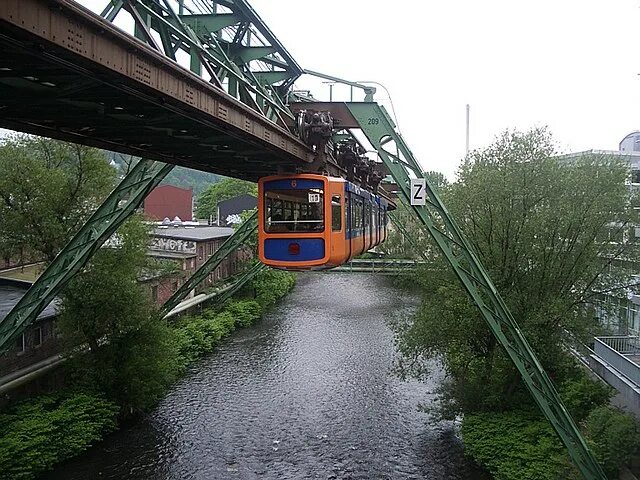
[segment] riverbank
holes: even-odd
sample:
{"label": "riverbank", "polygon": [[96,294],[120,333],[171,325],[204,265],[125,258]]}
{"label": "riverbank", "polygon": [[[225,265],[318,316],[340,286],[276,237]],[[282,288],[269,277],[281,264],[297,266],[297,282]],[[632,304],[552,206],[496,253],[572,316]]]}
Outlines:
{"label": "riverbank", "polygon": [[443,375],[438,363],[434,361],[432,377],[425,383],[397,378],[393,369],[398,354],[389,323],[411,315],[419,301],[414,294],[391,287],[390,278],[369,274],[301,273],[293,291],[251,328],[240,330],[220,345],[215,354],[199,359],[144,421],[109,435],[105,441],[44,476],[43,480],[84,480],[91,478],[139,480],[161,479],[168,480],[291,480],[325,478],[360,480],[379,479],[410,480],[478,480],[477,473],[464,456],[456,422],[434,420],[420,410],[420,405],[429,405],[434,399],[433,391]]}
{"label": "riverbank", "polygon": [[[3,478],[30,479],[50,469],[56,464],[79,454],[118,428],[123,420],[130,421],[131,417],[112,400],[106,398],[101,392],[86,391],[78,387],[51,395],[41,395],[5,408],[0,414],[0,468]],[[169,338],[174,344],[176,372],[183,375],[188,366],[198,359],[210,353],[236,329],[250,326],[258,320],[292,289],[295,283],[295,276],[287,272],[268,270],[257,277],[243,293],[229,302],[221,309],[209,308],[196,315],[183,316],[171,325]],[[171,378],[159,379],[166,390],[178,378],[174,374]]]}

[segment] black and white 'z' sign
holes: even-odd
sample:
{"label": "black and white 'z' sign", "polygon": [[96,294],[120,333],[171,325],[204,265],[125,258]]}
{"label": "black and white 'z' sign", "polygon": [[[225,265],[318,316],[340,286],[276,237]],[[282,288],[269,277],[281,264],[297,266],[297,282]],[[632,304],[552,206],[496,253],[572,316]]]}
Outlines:
{"label": "black and white 'z' sign", "polygon": [[419,178],[415,179],[411,179],[411,196],[410,201],[411,205],[419,205],[424,206],[426,203],[426,183],[424,178]]}

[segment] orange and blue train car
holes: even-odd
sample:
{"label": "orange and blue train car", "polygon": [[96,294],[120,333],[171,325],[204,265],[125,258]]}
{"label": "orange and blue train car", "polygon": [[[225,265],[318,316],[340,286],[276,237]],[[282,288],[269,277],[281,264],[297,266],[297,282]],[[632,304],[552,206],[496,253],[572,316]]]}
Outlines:
{"label": "orange and blue train car", "polygon": [[393,206],[384,198],[368,191],[342,178],[315,174],[292,175],[264,177],[258,181],[259,193],[258,209],[259,223],[258,253],[261,262],[272,267],[290,270],[318,270],[332,268],[342,264],[383,242],[387,237],[388,210]]}

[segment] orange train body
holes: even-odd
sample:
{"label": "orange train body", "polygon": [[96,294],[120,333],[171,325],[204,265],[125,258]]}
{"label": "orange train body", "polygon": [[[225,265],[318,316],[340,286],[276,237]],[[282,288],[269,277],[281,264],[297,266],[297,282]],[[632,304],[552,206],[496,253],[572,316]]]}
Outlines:
{"label": "orange train body", "polygon": [[387,238],[387,215],[390,205],[386,199],[362,189],[342,178],[313,174],[291,175],[265,177],[259,180],[259,198],[258,202],[259,232],[258,252],[260,261],[269,266],[291,270],[318,270],[336,267],[381,243]]}

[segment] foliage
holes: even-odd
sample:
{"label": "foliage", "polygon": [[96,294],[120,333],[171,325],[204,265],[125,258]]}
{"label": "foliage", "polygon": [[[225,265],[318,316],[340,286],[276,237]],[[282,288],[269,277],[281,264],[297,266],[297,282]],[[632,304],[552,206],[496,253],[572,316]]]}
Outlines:
{"label": "foliage", "polygon": [[24,135],[14,135],[0,141],[0,227],[0,253],[6,256],[14,255],[22,249],[30,250],[51,261],[80,227],[113,186],[116,172],[109,164],[103,152],[97,149],[59,141]]}
{"label": "foliage", "polygon": [[226,337],[238,327],[247,327],[261,317],[262,309],[256,301],[250,300],[233,300],[227,304],[221,312],[210,309],[205,310],[202,315],[182,317],[175,328],[175,333],[179,347],[179,353],[182,365],[186,366],[198,358],[211,352],[222,338]]}
{"label": "foliage", "polygon": [[254,323],[262,314],[262,307],[257,301],[251,300],[234,300],[227,305],[225,309],[232,315],[236,323],[241,327],[247,327]]}
{"label": "foliage", "polygon": [[[448,208],[468,237],[544,367],[555,382],[561,383],[573,375],[574,368],[562,346],[565,329],[579,338],[585,338],[597,329],[594,317],[584,306],[597,292],[617,289],[629,274],[613,259],[637,257],[637,249],[629,244],[598,241],[612,229],[619,229],[637,217],[628,201],[626,165],[614,158],[589,156],[563,161],[557,160],[551,136],[544,130],[533,130],[526,133],[505,133],[488,149],[471,153],[459,169],[457,181],[440,191]],[[440,357],[451,379],[441,390],[442,405],[448,415],[491,410],[499,411],[532,402],[517,371],[502,347],[498,344],[444,259],[434,247],[424,250],[430,262],[416,276],[423,289],[423,303],[414,319],[395,325],[404,360],[400,366],[406,374],[423,374],[424,358]]]}
{"label": "foliage", "polygon": [[[244,243],[245,248],[248,248],[250,251],[255,252],[257,248],[258,238],[258,233],[257,228],[247,239]],[[256,209],[252,209],[241,212],[240,217],[240,222],[233,225],[234,230],[236,230],[253,215],[256,211]]]}
{"label": "foliage", "polygon": [[585,373],[580,372],[578,376],[565,382],[560,389],[560,394],[565,406],[575,421],[578,423],[582,422],[595,408],[606,405],[614,394],[614,390],[603,382],[590,379]]}
{"label": "foliage", "polygon": [[[218,182],[221,177],[213,173],[205,172],[184,167],[175,166],[162,181],[160,185],[170,185],[193,190],[193,194],[197,196],[212,184]],[[116,167],[122,176],[129,172],[139,161],[139,157],[113,152],[108,152],[108,158]]]}
{"label": "foliage", "polygon": [[610,406],[600,406],[591,411],[585,422],[586,433],[596,457],[603,467],[607,476],[615,479],[621,466],[628,464],[632,456],[640,447],[640,431],[638,423],[632,416]]}
{"label": "foliage", "polygon": [[196,196],[202,193],[213,184],[220,181],[221,177],[218,175],[212,173],[204,172],[183,167],[176,166],[172,170],[163,180],[160,184],[165,185],[173,185],[182,188],[189,188],[193,189],[193,194]]}
{"label": "foliage", "polygon": [[219,202],[241,195],[246,194],[257,196],[257,184],[233,178],[225,178],[225,179],[213,184],[206,189],[203,193],[198,196],[197,203],[197,211],[196,213],[198,218],[208,218],[212,216],[216,219],[217,213],[217,206]]}
{"label": "foliage", "polygon": [[54,464],[78,454],[107,433],[115,430],[118,408],[115,404],[100,397],[81,393],[65,396],[41,396],[19,403],[5,413],[0,414],[0,470],[3,478],[24,480],[34,478],[39,474],[50,469]]}
{"label": "foliage", "polygon": [[519,411],[468,414],[464,417],[461,430],[466,452],[491,473],[495,480],[553,480],[579,478],[571,476],[562,444],[546,420],[531,412]]}
{"label": "foliage", "polygon": [[[419,260],[423,260],[421,253],[431,249],[430,240],[422,225],[416,217],[415,213],[403,201],[398,201],[396,210],[389,213],[390,218],[394,220],[389,222],[388,235],[387,239],[375,249],[391,258],[411,258]],[[449,185],[449,181],[442,173],[434,171],[429,171],[424,173],[428,184],[439,192],[444,189]]]}
{"label": "foliage", "polygon": [[148,234],[148,228],[137,216],[125,222],[109,245],[98,250],[85,269],[72,280],[62,296],[62,304],[60,323],[65,337],[75,346],[85,340],[94,352],[99,350],[101,338],[110,339],[134,330],[151,316],[151,305],[137,279],[139,274],[146,265],[146,253]]}
{"label": "foliage", "polygon": [[252,284],[255,294],[256,300],[261,306],[264,311],[272,307],[278,299],[282,297],[292,289],[295,284],[296,278],[294,273],[273,269],[268,269],[263,271],[253,279]]}
{"label": "foliage", "polygon": [[119,229],[117,237],[111,241],[111,245],[98,251],[85,271],[75,277],[62,295],[62,305],[59,324],[71,353],[75,353],[85,345],[89,346],[89,355],[74,355],[69,363],[77,382],[87,388],[102,392],[122,406],[125,414],[147,409],[157,401],[179,372],[178,347],[171,330],[163,320],[159,319],[137,278],[146,263],[147,227],[137,218],[133,218]]}
{"label": "foliage", "polygon": [[425,171],[425,177],[427,182],[431,187],[436,189],[438,192],[443,189],[447,187],[450,183],[445,175],[440,172],[434,171]]}

